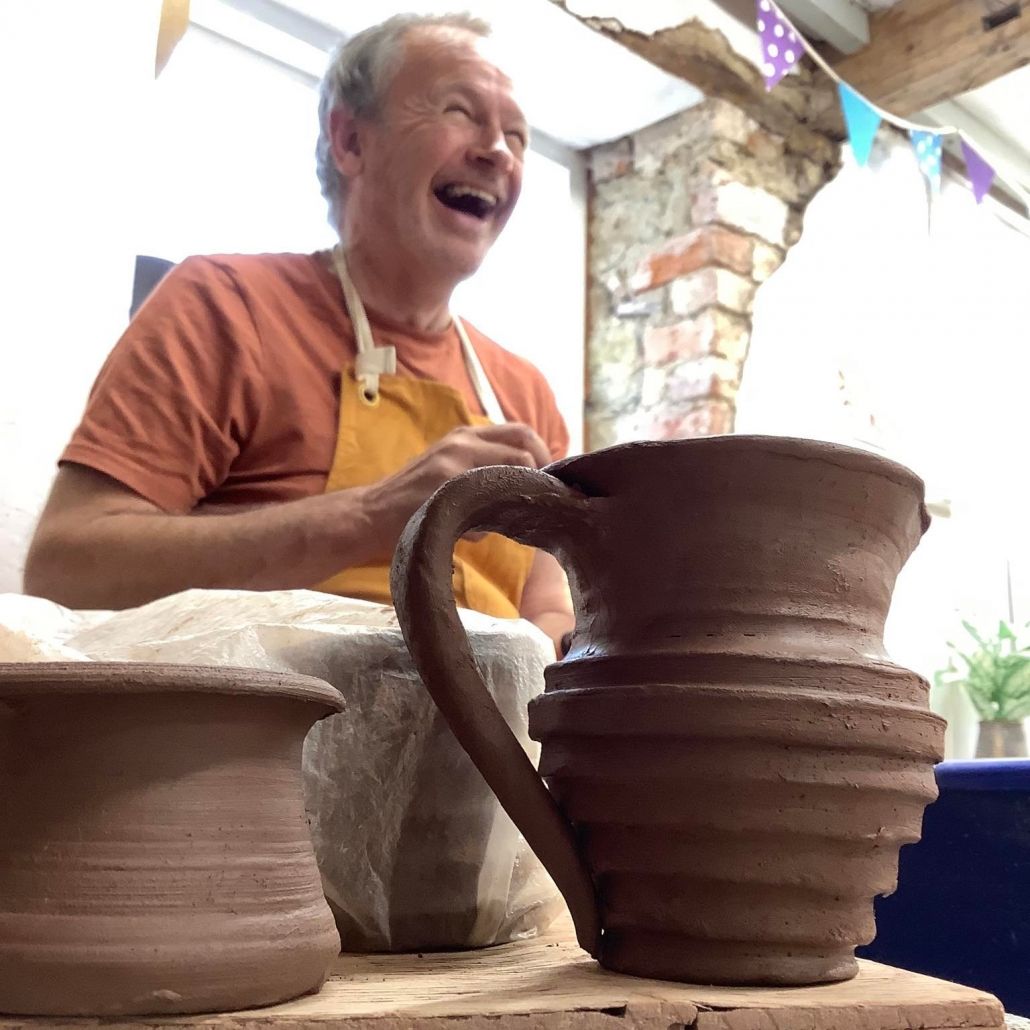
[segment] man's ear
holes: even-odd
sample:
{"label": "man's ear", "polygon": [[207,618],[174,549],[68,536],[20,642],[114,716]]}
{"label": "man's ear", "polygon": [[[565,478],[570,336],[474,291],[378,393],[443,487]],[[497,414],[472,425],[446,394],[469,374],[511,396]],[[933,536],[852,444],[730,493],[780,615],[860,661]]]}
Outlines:
{"label": "man's ear", "polygon": [[355,176],[362,170],[363,162],[360,127],[359,122],[348,106],[342,105],[331,111],[329,127],[330,147],[334,165],[341,176],[348,178]]}

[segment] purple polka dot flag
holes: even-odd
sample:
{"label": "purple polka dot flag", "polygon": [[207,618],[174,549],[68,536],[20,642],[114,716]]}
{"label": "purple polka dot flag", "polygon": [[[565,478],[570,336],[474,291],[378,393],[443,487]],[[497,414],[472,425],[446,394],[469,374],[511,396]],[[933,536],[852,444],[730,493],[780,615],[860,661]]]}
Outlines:
{"label": "purple polka dot flag", "polygon": [[761,63],[767,91],[771,90],[798,61],[803,53],[802,42],[781,15],[772,0],[756,0],[757,27],[761,44],[762,58]]}
{"label": "purple polka dot flag", "polygon": [[961,145],[967,171],[973,190],[976,201],[979,204],[991,189],[996,173],[994,168],[986,161],[963,139]]}

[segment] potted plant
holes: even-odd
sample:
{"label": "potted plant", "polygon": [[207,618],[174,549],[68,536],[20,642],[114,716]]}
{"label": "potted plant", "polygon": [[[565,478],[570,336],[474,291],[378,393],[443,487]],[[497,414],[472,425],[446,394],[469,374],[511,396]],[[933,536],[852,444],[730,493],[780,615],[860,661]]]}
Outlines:
{"label": "potted plant", "polygon": [[1027,757],[1028,751],[1022,720],[1030,715],[1030,644],[1021,644],[1013,627],[1002,619],[993,635],[981,634],[970,622],[963,620],[962,624],[974,645],[965,649],[948,642],[952,655],[947,668],[936,673],[935,682],[939,685],[959,683],[969,697],[980,718],[977,758]]}

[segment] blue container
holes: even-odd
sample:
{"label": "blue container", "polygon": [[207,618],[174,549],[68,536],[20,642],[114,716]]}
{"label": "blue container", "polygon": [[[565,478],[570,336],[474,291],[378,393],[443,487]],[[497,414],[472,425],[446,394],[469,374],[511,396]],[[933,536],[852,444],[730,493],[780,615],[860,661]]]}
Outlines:
{"label": "blue container", "polygon": [[871,945],[858,950],[859,956],[987,990],[998,997],[1009,1013],[1030,1015],[1030,759],[945,762],[935,768],[941,797],[925,810],[921,842],[901,848],[898,892],[876,901],[877,937]]}

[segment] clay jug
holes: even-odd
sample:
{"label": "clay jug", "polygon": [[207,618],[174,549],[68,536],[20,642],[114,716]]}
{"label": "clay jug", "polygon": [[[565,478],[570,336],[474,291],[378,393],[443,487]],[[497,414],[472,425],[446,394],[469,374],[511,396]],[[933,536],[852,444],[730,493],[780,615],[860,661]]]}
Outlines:
{"label": "clay jug", "polygon": [[[728,436],[684,441],[624,445],[558,462],[541,471],[507,467],[480,468],[448,482],[413,516],[400,541],[392,572],[393,593],[405,638],[427,688],[499,799],[551,873],[569,905],[581,945],[608,968],[636,975],[693,982],[739,984],[805,984],[850,978],[857,971],[853,947],[874,937],[872,898],[895,887],[899,846],[918,839],[923,808],[937,795],[932,768],[942,753],[944,721],[927,710],[928,683],[887,659],[881,637],[896,576],[928,525],[921,480],[900,465],[851,448],[800,440]],[[530,703],[530,735],[541,742],[541,780],[484,689],[455,611],[450,581],[453,541],[472,530],[495,531],[554,553],[568,571],[577,617],[570,653],[545,672],[545,692]]]}
{"label": "clay jug", "polygon": [[301,748],[313,722],[342,708],[339,692],[316,678],[248,670],[128,663],[0,664],[0,1013],[97,1016],[221,1011],[274,1003],[320,988],[339,949],[339,939],[323,893],[305,818],[301,778]]}

